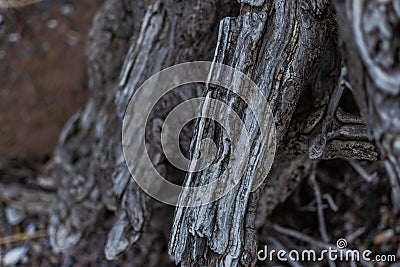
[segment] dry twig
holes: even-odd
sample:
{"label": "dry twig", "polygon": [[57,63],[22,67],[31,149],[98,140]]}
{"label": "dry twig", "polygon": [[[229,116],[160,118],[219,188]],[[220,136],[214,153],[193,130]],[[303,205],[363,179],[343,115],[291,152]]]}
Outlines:
{"label": "dry twig", "polygon": [[0,240],[0,245],[11,243],[19,241],[27,241],[33,239],[39,238],[40,237],[44,237],[48,235],[47,231],[43,230],[38,231],[33,233],[20,233],[9,236],[1,237]]}
{"label": "dry twig", "polygon": [[22,7],[37,3],[38,3],[44,0],[0,0],[0,8],[11,8]]}
{"label": "dry twig", "polygon": [[329,242],[329,238],[327,233],[325,220],[324,218],[324,214],[323,210],[321,192],[319,186],[316,180],[316,171],[314,167],[314,170],[310,173],[310,178],[309,180],[313,188],[315,197],[317,204],[317,210],[318,218],[319,228],[321,235],[322,238],[324,242]]}

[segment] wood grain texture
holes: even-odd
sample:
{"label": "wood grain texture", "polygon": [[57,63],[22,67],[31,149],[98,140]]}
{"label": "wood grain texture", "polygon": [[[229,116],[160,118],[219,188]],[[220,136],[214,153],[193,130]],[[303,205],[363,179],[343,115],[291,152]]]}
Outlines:
{"label": "wood grain texture", "polygon": [[[400,8],[396,1],[334,1],[343,42],[339,48],[337,19],[331,3],[326,0],[291,0],[191,1],[163,0],[145,1],[107,0],[95,18],[87,47],[89,82],[92,97],[83,110],[71,118],[47,167],[47,177],[57,181],[57,195],[49,226],[52,245],[57,251],[70,251],[86,232],[95,231],[96,225],[103,224],[106,218],[105,210],[114,212],[114,223],[109,231],[105,249],[106,258],[113,260],[133,246],[138,250],[132,266],[164,266],[171,262],[165,248],[169,239],[169,253],[176,262],[186,266],[254,266],[256,259],[256,230],[264,224],[275,207],[286,199],[309,174],[312,166],[316,161],[337,158],[377,161],[380,156],[371,140],[372,136],[387,164],[392,180],[394,196],[399,196],[399,158],[398,91],[399,64],[398,51],[399,37],[396,31]],[[247,168],[239,184],[228,194],[216,202],[195,208],[177,208],[173,216],[173,209],[153,201],[141,191],[131,177],[123,158],[121,140],[122,117],[133,93],[151,75],[174,64],[195,60],[212,60],[238,69],[255,81],[267,98],[273,112],[278,136],[278,149],[273,166],[263,187],[252,193],[250,188],[256,173],[255,169]],[[228,163],[225,158],[229,153],[229,141],[216,123],[199,119],[195,126],[183,129],[183,148],[187,153],[192,142],[191,156],[200,153],[198,144],[204,136],[211,137],[217,146],[217,163],[204,171],[188,175],[177,170],[166,160],[160,145],[160,133],[163,122],[171,109],[184,100],[200,95],[224,101],[250,125],[256,124],[247,107],[239,98],[218,87],[206,86],[192,86],[190,91],[170,93],[152,112],[147,127],[146,142],[152,161],[159,172],[173,181],[193,186],[207,183],[223,174]],[[338,104],[345,90],[351,90],[360,108],[362,117],[344,112]],[[241,159],[254,165],[262,157],[254,144],[259,143],[260,137],[255,130],[251,136],[251,157]],[[153,254],[158,254],[151,262],[145,262]],[[204,112],[212,112],[211,108],[205,106]],[[265,121],[257,127],[268,127]],[[361,19],[372,23],[360,23]]]}
{"label": "wood grain texture", "polygon": [[[106,2],[96,17],[90,36],[88,47],[89,67],[89,83],[92,94],[92,98],[82,112],[74,116],[66,126],[64,130],[54,156],[47,167],[47,175],[58,180],[58,197],[51,217],[50,230],[52,245],[57,251],[69,251],[75,246],[85,232],[94,229],[94,224],[102,221],[104,209],[115,212],[115,224],[110,230],[105,248],[105,254],[108,259],[114,259],[129,248],[133,243],[137,242],[146,227],[146,236],[142,238],[141,249],[142,253],[151,253],[154,240],[163,239],[163,232],[168,231],[168,226],[160,230],[152,227],[149,198],[139,188],[131,178],[123,157],[121,142],[122,116],[131,96],[140,84],[156,72],[164,68],[180,62],[211,59],[216,40],[217,23],[219,19],[238,9],[236,4],[222,8],[225,3],[220,1],[196,2],[164,1],[140,2],[134,5],[131,1],[112,0]],[[149,133],[146,137],[153,162],[160,172],[170,176],[176,175],[176,170],[168,174],[166,163],[159,142],[160,125],[171,108],[182,100],[195,96],[199,92],[194,86],[191,92],[167,96],[169,100],[156,107],[148,123]],[[172,215],[172,210],[167,207],[152,216],[152,220],[163,219]],[[147,258],[143,255],[138,261],[138,265]],[[167,256],[164,251],[164,256],[160,256],[161,263]],[[155,261],[154,266],[160,263]]]}
{"label": "wood grain texture", "polygon": [[[317,9],[305,1],[273,1],[271,5],[266,5],[253,11],[254,7],[242,6],[242,14],[236,18],[226,18],[220,22],[219,38],[214,61],[232,66],[244,72],[256,82],[267,97],[274,114],[281,154],[267,182],[267,199],[270,209],[288,196],[305,175],[304,171],[310,164],[306,154],[301,155],[292,160],[286,158],[287,150],[283,141],[302,93],[306,88],[316,66],[321,66],[326,54],[338,57],[335,50],[336,26],[332,16],[333,12],[328,2],[319,2]],[[171,235],[170,248],[171,255],[184,266],[198,265],[203,266],[249,266],[255,264],[256,247],[255,238],[255,212],[260,191],[252,194],[249,187],[255,175],[254,170],[247,170],[236,188],[217,202],[195,208],[177,208]],[[313,84],[317,98],[313,99],[322,107],[323,113],[329,101],[330,95],[337,83],[340,61],[330,59],[325,68],[327,75],[315,74],[315,79],[325,86],[319,88]],[[218,164],[203,172],[189,175],[186,179],[186,185],[205,184],[222,175],[226,161],[218,161]],[[222,150],[230,146],[221,132],[215,129],[211,123],[203,127],[195,127],[203,132],[194,136],[212,136],[218,147]],[[215,97],[234,104],[236,100],[217,89],[211,89],[206,93],[206,97]],[[250,154],[258,158],[257,150],[253,149]],[[220,151],[219,155],[225,155],[224,151]],[[192,154],[196,154],[196,145]],[[283,168],[289,171],[282,173]],[[242,107],[241,113],[247,108]],[[257,136],[252,142],[257,142]],[[315,8],[321,15],[316,14]],[[243,157],[243,161],[250,160]]]}

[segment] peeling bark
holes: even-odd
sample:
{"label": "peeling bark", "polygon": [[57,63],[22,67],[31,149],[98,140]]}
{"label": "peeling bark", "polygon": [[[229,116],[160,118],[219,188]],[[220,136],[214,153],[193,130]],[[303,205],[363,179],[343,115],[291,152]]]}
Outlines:
{"label": "peeling bark", "polygon": [[[147,6],[145,11],[140,5],[133,7],[130,2],[116,1],[108,1],[98,14],[91,32],[88,49],[89,59],[89,82],[93,96],[83,111],[72,118],[61,136],[59,145],[52,160],[48,166],[48,175],[59,179],[58,201],[51,220],[50,229],[52,244],[55,249],[64,251],[72,249],[82,236],[83,231],[92,228],[101,218],[103,208],[116,212],[116,220],[109,234],[105,250],[106,258],[113,259],[125,251],[139,239],[150,218],[150,208],[149,199],[132,180],[124,160],[120,141],[122,116],[131,95],[137,87],[151,75],[164,68],[177,63],[194,60],[211,59],[214,46],[216,42],[216,34],[209,34],[216,31],[218,20],[237,9],[236,4],[223,8],[224,3],[218,1],[192,4],[172,1],[155,1]],[[166,163],[159,146],[160,123],[171,108],[182,100],[196,96],[199,92],[193,87],[192,94],[170,95],[166,105],[158,107],[148,125],[152,129],[148,138],[153,161],[159,171],[168,175]],[[121,60],[126,52],[124,64]],[[141,242],[150,246],[152,242]],[[127,43],[131,46],[127,52]]]}
{"label": "peeling bark", "polygon": [[[318,9],[324,16],[317,17],[314,13],[313,7],[302,1],[275,1],[270,5],[266,5],[253,11],[246,11],[255,7],[242,6],[242,14],[236,18],[225,18],[220,24],[219,38],[214,61],[232,66],[242,71],[254,80],[267,97],[274,115],[280,152],[278,156],[282,161],[276,161],[275,166],[291,166],[287,181],[280,173],[268,180],[267,189],[271,183],[275,185],[267,198],[278,200],[269,202],[270,209],[291,193],[291,183],[295,185],[301,180],[301,176],[296,174],[299,168],[303,168],[309,164],[304,154],[287,163],[285,145],[282,141],[288,129],[301,94],[308,85],[308,80],[315,68],[327,53],[338,59],[335,49],[336,27],[329,2],[324,2]],[[242,266],[254,265],[256,260],[255,225],[255,209],[260,191],[251,195],[250,186],[256,170],[248,169],[236,188],[217,202],[195,208],[177,208],[171,235],[170,252],[178,262],[185,266],[194,264],[202,266]],[[330,73],[326,76],[315,77],[323,80],[325,88],[314,88],[319,95],[320,105],[327,101],[337,81],[337,71],[340,60],[331,60],[327,68]],[[218,161],[215,165],[205,171],[187,176],[186,185],[205,184],[222,175],[226,161]],[[210,124],[201,129],[201,121],[195,128],[202,131],[194,136],[212,136],[219,149],[230,147],[223,135]],[[216,89],[210,89],[205,96],[229,100],[229,96]],[[250,155],[257,155],[257,150],[253,148]],[[285,183],[277,187],[279,179]],[[193,154],[199,148],[195,144]],[[245,113],[244,107],[239,111]],[[255,164],[250,160],[250,166]],[[282,195],[282,190],[288,193]],[[224,155],[223,151],[217,155]],[[232,100],[227,102],[236,103]],[[253,143],[258,141],[254,138]]]}
{"label": "peeling bark", "polygon": [[[310,173],[312,165],[317,161],[337,158],[376,161],[381,157],[386,160],[396,203],[400,203],[399,124],[399,26],[400,8],[398,1],[333,0],[336,11],[328,0],[241,0],[237,2],[211,0],[195,1],[162,0],[146,1],[107,0],[95,18],[87,47],[89,82],[92,97],[83,110],[72,117],[65,127],[53,156],[46,168],[46,179],[56,181],[57,194],[49,228],[52,246],[58,251],[70,251],[84,235],[106,220],[105,210],[115,213],[114,223],[108,234],[105,252],[106,258],[113,260],[133,246],[138,249],[132,262],[132,266],[165,266],[171,262],[166,250],[169,237],[169,253],[176,262],[186,266],[254,266],[256,259],[256,232],[265,222],[278,204],[284,201]],[[254,192],[250,190],[255,178],[257,162],[262,159],[257,146],[261,138],[255,129],[251,136],[251,157],[241,159],[250,163],[234,190],[215,202],[195,208],[178,207],[173,215],[173,209],[151,200],[132,179],[123,157],[121,139],[122,117],[133,93],[151,75],[171,65],[195,60],[211,60],[231,66],[245,73],[262,89],[273,112],[278,138],[278,147],[273,166],[263,187]],[[146,142],[153,163],[159,172],[175,182],[193,186],[206,184],[224,174],[228,163],[225,159],[230,152],[226,135],[215,123],[200,119],[191,127],[185,128],[182,135],[184,152],[193,156],[200,153],[199,144],[203,136],[212,137],[217,147],[217,160],[211,167],[200,172],[187,174],[180,172],[167,161],[160,145],[160,133],[163,122],[172,108],[184,100],[202,95],[209,99],[218,99],[231,106],[233,110],[220,112],[237,112],[247,125],[258,125],[238,96],[218,87],[212,86],[187,85],[190,90],[184,90],[167,95],[151,114],[147,125]],[[344,90],[351,90],[363,116],[347,113],[340,108],[340,100]],[[215,112],[211,106],[204,106],[202,112]],[[186,201],[195,196],[183,195],[181,200]],[[258,127],[269,127],[264,121]],[[377,143],[378,153],[370,137]],[[148,262],[149,255],[158,255]],[[339,46],[338,30],[342,34]]]}

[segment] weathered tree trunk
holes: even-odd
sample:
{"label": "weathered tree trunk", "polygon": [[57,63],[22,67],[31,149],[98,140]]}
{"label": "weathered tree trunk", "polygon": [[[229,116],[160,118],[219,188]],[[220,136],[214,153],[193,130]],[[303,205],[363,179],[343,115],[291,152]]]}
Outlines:
{"label": "weathered tree trunk", "polygon": [[[47,177],[56,181],[57,199],[50,223],[51,242],[55,250],[71,250],[86,232],[92,231],[110,215],[105,210],[115,213],[114,223],[109,232],[105,250],[106,257],[111,260],[129,249],[133,243],[138,249],[132,266],[165,266],[171,262],[166,247],[169,239],[169,253],[176,262],[188,266],[253,266],[256,260],[256,229],[261,227],[276,205],[284,201],[304,178],[308,176],[314,163],[319,160],[338,158],[376,161],[380,157],[369,137],[370,132],[387,166],[393,185],[393,193],[396,203],[400,205],[399,122],[400,112],[398,95],[400,88],[399,57],[399,30],[400,6],[397,1],[333,1],[339,20],[332,4],[329,0],[242,0],[238,2],[210,0],[196,1],[158,0],[150,1],[107,0],[94,20],[88,45],[89,84],[92,96],[85,108],[71,119],[65,128],[52,158],[47,167]],[[261,89],[267,98],[274,115],[278,139],[278,148],[273,166],[263,187],[252,193],[250,188],[256,173],[253,169],[246,169],[238,185],[224,197],[213,203],[193,208],[178,207],[173,216],[173,208],[154,201],[141,190],[131,177],[123,157],[121,141],[122,118],[131,96],[140,85],[153,74],[168,66],[195,60],[208,60],[232,66],[248,75]],[[160,173],[176,181],[184,180],[186,185],[202,185],[222,175],[228,162],[222,160],[203,171],[185,176],[168,163],[160,146],[160,132],[163,121],[170,110],[183,100],[201,95],[218,99],[232,106],[238,114],[246,113],[247,106],[237,104],[241,101],[220,88],[193,86],[190,92],[166,95],[167,100],[156,107],[149,120],[147,142],[153,162]],[[193,127],[184,131],[183,145],[187,151],[192,136],[211,136],[217,145],[217,156],[225,155],[230,144],[213,123],[204,124],[200,118]],[[353,93],[364,119],[345,112],[338,106],[343,90],[349,90]],[[250,150],[252,158],[241,159],[255,165],[259,158],[258,151],[253,146]],[[190,154],[199,153],[198,138],[193,137]],[[261,137],[254,135],[249,143],[256,144]],[[373,20],[374,9],[384,13]],[[212,112],[212,107],[203,106],[203,112]],[[153,250],[158,256],[147,262]],[[378,22],[364,24],[363,20]]]}

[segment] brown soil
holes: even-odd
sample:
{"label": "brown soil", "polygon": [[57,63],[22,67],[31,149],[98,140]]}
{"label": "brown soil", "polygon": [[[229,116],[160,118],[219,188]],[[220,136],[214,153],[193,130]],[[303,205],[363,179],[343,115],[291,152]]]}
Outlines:
{"label": "brown soil", "polygon": [[57,142],[60,131],[70,116],[81,108],[87,100],[88,94],[86,87],[86,70],[84,50],[86,37],[94,14],[100,3],[95,0],[67,1],[54,0],[16,9],[6,9],[0,10],[0,158],[15,156],[32,160],[42,160],[50,154]]}

